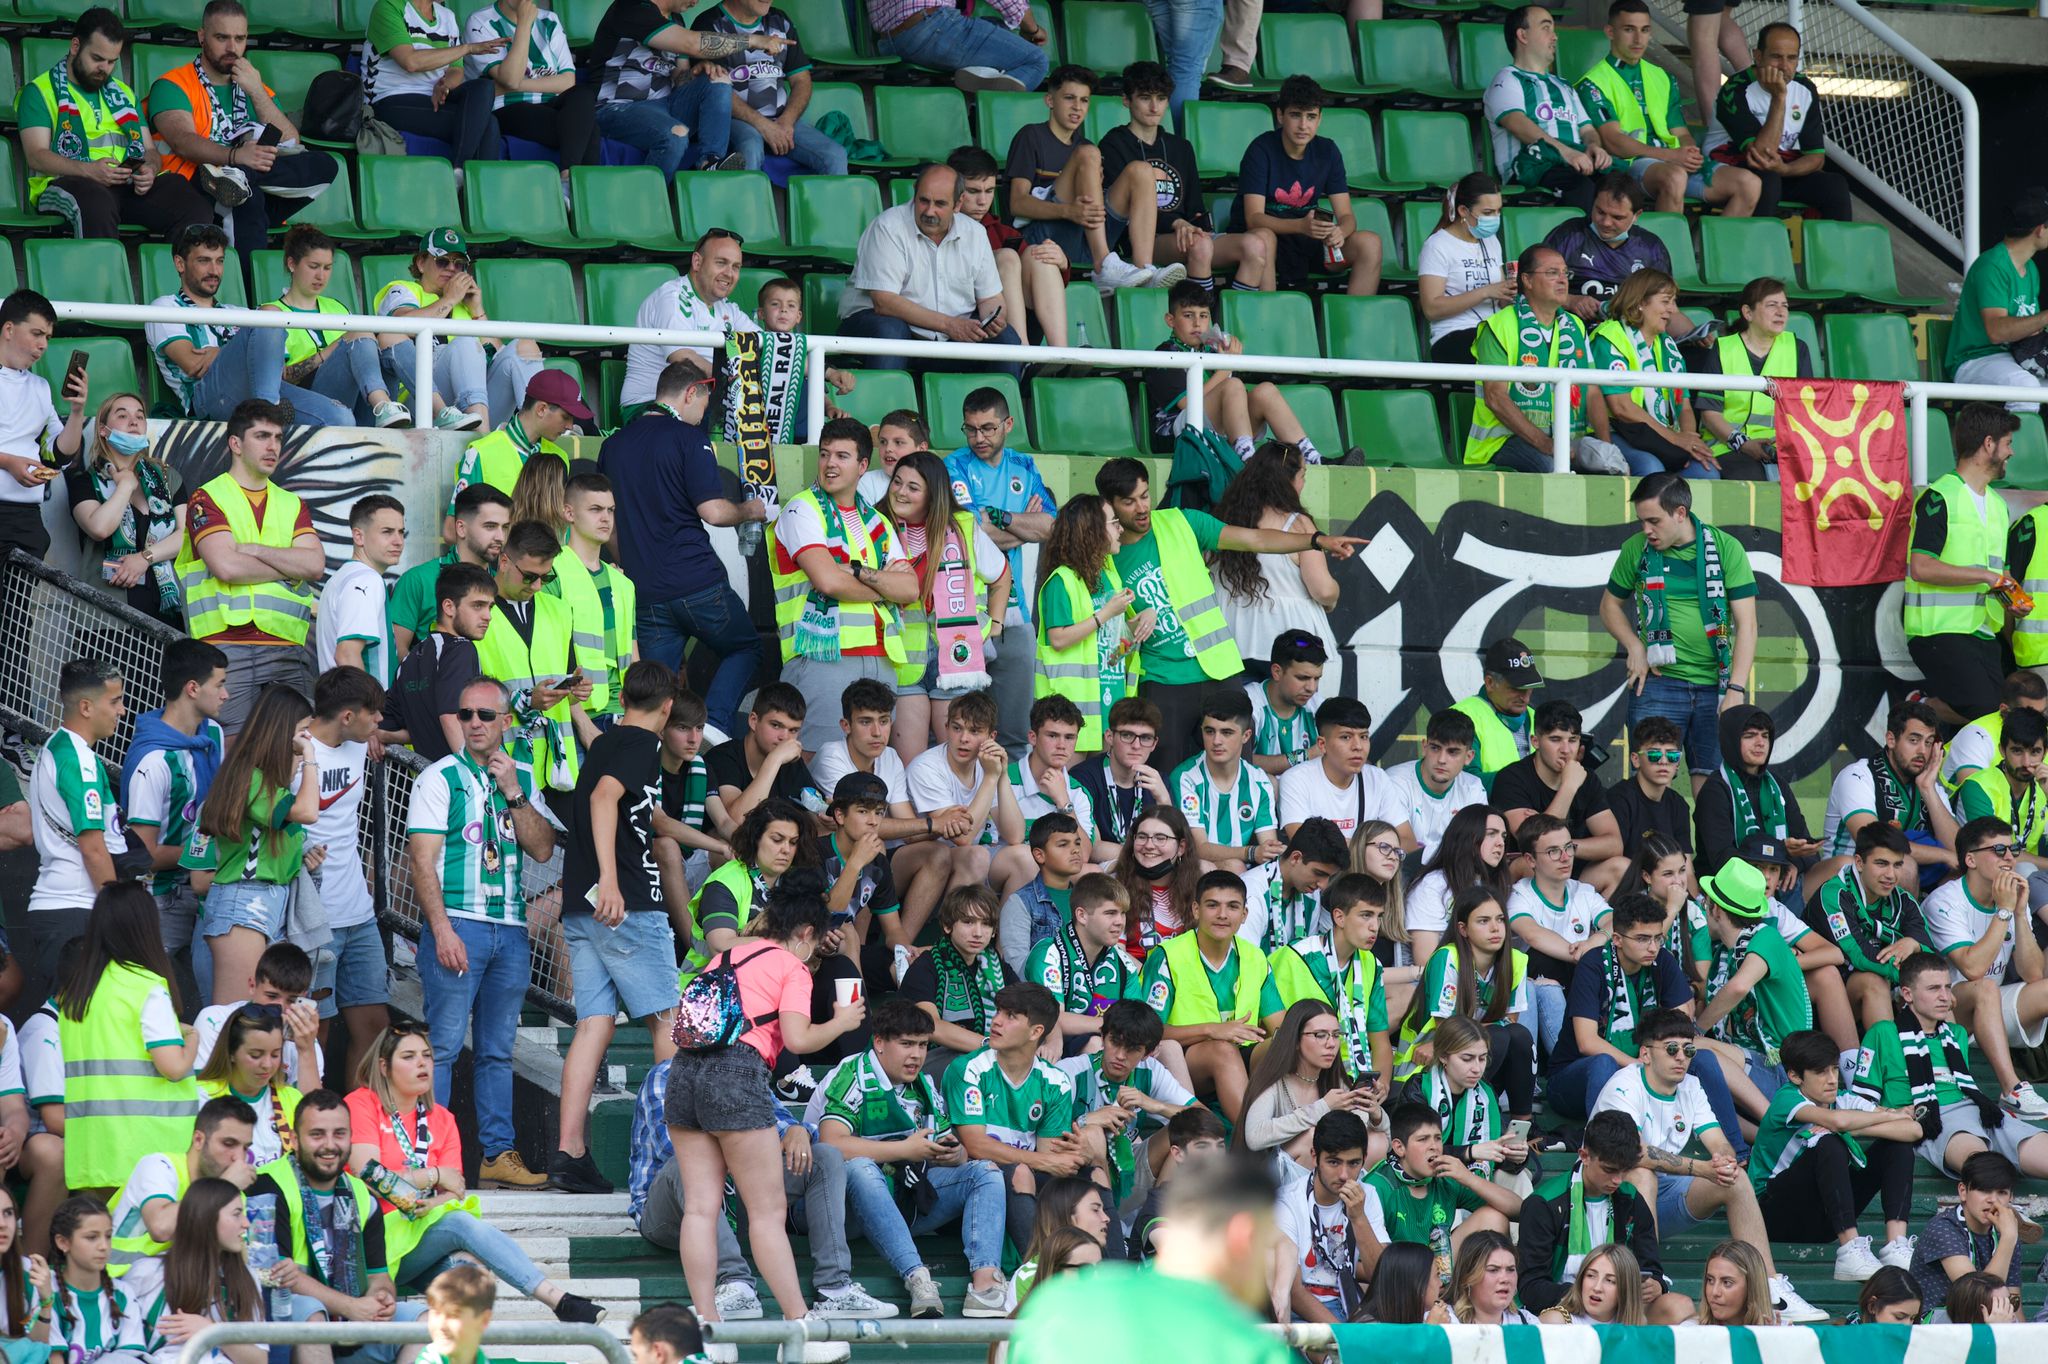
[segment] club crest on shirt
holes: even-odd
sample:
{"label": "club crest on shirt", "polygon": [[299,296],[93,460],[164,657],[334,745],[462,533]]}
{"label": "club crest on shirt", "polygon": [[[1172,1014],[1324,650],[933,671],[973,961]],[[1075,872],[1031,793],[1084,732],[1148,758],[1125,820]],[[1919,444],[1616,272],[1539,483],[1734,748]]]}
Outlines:
{"label": "club crest on shirt", "polygon": [[1013,475],[1009,482],[1010,493],[1014,496],[1022,496],[1024,492],[1024,483],[1021,477]]}
{"label": "club crest on shirt", "polygon": [[1044,1104],[1039,1102],[1034,1102],[1030,1107],[1028,1115],[1030,1120],[1035,1123],[1042,1119],[1044,1112]]}

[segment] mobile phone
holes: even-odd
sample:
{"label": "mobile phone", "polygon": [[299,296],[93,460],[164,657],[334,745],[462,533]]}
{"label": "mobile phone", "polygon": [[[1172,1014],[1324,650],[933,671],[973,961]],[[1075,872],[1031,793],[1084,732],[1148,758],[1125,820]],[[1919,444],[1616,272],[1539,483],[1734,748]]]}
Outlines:
{"label": "mobile phone", "polygon": [[1332,211],[1318,207],[1311,211],[1311,218],[1318,222],[1326,224],[1334,222],[1335,216]]}
{"label": "mobile phone", "polygon": [[1511,1121],[1508,1127],[1508,1134],[1511,1138],[1526,1143],[1531,1132],[1532,1124],[1530,1119],[1522,1118]]}
{"label": "mobile phone", "polygon": [[71,387],[74,375],[82,375],[87,371],[89,360],[88,353],[82,349],[72,351],[68,359],[59,396]]}
{"label": "mobile phone", "polygon": [[986,330],[994,330],[999,329],[1004,310],[999,303],[987,316],[977,318],[976,322]]}

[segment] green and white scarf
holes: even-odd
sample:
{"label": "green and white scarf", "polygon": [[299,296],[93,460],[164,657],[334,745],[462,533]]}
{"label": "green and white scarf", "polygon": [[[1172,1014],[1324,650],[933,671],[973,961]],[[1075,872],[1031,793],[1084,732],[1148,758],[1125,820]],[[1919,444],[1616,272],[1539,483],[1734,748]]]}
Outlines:
{"label": "green and white scarf", "polygon": [[[760,380],[770,440],[775,444],[795,443],[805,400],[808,351],[806,335],[797,332],[779,333],[763,330],[758,333]],[[724,420],[724,440],[736,444],[740,441],[738,403],[727,402]],[[724,368],[728,392],[738,380],[739,358],[728,351]]]}
{"label": "green and white scarf", "polygon": [[937,1005],[942,1015],[964,1013],[971,1021],[974,1030],[986,1035],[992,1026],[995,996],[1004,985],[1000,959],[993,949],[981,952],[973,963],[967,962],[948,938],[931,949],[937,987]]}
{"label": "green and white scarf", "polygon": [[1881,749],[1868,759],[1877,807],[1876,815],[1880,822],[1894,824],[1904,832],[1926,827],[1928,818],[1916,784],[1904,779],[1890,764],[1886,752]]}
{"label": "green and white scarf", "polygon": [[[1718,542],[1710,528],[1689,512],[1697,558],[1696,582],[1702,628],[1717,657],[1720,685],[1724,691],[1729,683],[1732,651],[1729,636],[1729,604]],[[1665,554],[1646,543],[1639,565],[1635,596],[1639,629],[1650,667],[1661,667],[1676,663],[1678,659],[1665,592],[1667,562]]]}
{"label": "green and white scarf", "polygon": [[[814,484],[809,492],[815,498],[827,550],[841,565],[856,562],[877,570],[887,559],[891,543],[887,522],[856,491],[853,504],[854,517],[859,533],[857,540],[847,536],[846,520],[833,496]],[[841,603],[813,583],[808,588],[803,612],[794,629],[794,648],[799,657],[831,662],[841,659]],[[867,608],[875,613],[877,642],[895,623],[887,603],[875,603]]]}
{"label": "green and white scarf", "polygon": [[1593,1248],[1586,1211],[1586,1198],[1583,1180],[1583,1161],[1574,1165],[1570,1182],[1569,1206],[1565,1268],[1562,1277],[1569,1277],[1575,1273],[1577,1265]]}
{"label": "green and white scarf", "polygon": [[[1429,1067],[1421,1077],[1424,1100],[1438,1115],[1445,1145],[1466,1148],[1492,1139],[1496,1100],[1489,1086],[1482,1080],[1462,1094],[1454,1096],[1440,1064]],[[1484,1178],[1491,1178],[1493,1162],[1475,1162],[1471,1167]]]}
{"label": "green and white scarf", "polygon": [[[132,496],[121,498],[121,519],[107,540],[106,557],[110,562],[142,551],[178,531],[166,473],[161,465],[150,459],[138,459],[134,468],[146,503],[146,525],[139,525]],[[170,561],[153,564],[148,572],[157,590],[160,609],[169,613],[179,604],[179,585]],[[115,473],[108,461],[95,461],[90,470],[96,494],[104,502],[115,498]]]}
{"label": "green and white scarf", "polygon": [[[1740,1005],[1722,1018],[1712,1031],[1715,1038],[1764,1054],[1773,1065],[1779,1057],[1775,1040],[1764,1036],[1753,991]],[[1704,997],[1710,1002],[1730,981],[1750,954],[1752,942],[1762,925],[1760,920],[1743,929],[1733,945],[1714,942]]]}
{"label": "green and white scarf", "polygon": [[[1633,982],[1645,973],[1640,971],[1633,979],[1623,969],[1620,949],[1615,941],[1611,941],[1601,949],[1605,957],[1606,1017],[1603,1034],[1609,1036],[1623,1033],[1632,1036],[1637,1025],[1637,1004]],[[1655,971],[1654,963],[1644,971]]]}
{"label": "green and white scarf", "polygon": [[[1616,329],[1630,344],[1634,361],[1628,368],[1640,372],[1682,373],[1685,368],[1677,343],[1668,333],[1659,333],[1653,346],[1638,328],[1618,321]],[[1679,421],[1678,390],[1658,387],[1642,389],[1641,406],[1651,419],[1665,426],[1675,428]]]}
{"label": "green and white scarf", "polygon": [[1738,845],[1751,834],[1760,832],[1767,838],[1781,842],[1786,838],[1788,829],[1786,800],[1781,786],[1767,769],[1759,775],[1758,797],[1752,799],[1739,771],[1725,761],[1720,771],[1729,788],[1733,817],[1734,842]]}
{"label": "green and white scarf", "polygon": [[[1933,1040],[1925,1031],[1899,1026],[1898,1037],[1914,1107],[1918,1108],[1923,1104],[1938,1106],[1937,1091],[1938,1080],[1945,1077],[1967,1095],[1982,1097],[1970,1070],[1966,1053],[1946,1028],[1939,1028]],[[1938,1044],[1941,1052],[1939,1066],[1935,1061],[1934,1048]]]}
{"label": "green and white scarf", "polygon": [[202,58],[195,58],[193,65],[199,85],[209,101],[209,140],[224,146],[232,145],[244,132],[260,129],[262,124],[254,118],[249,94],[239,86],[229,82],[230,95],[227,107],[223,107],[218,89],[211,80]]}
{"label": "green and white scarf", "polygon": [[[1584,329],[1573,314],[1560,308],[1547,328],[1537,317],[1525,293],[1517,295],[1514,304],[1514,319],[1521,355],[1541,357],[1543,365],[1558,368],[1592,368],[1590,345]],[[1517,408],[1547,432],[1552,418],[1555,388],[1549,383],[1512,383],[1509,393]],[[1582,431],[1587,423],[1582,404],[1573,404],[1573,430]]]}
{"label": "green and white scarf", "polygon": [[1695,935],[1706,928],[1706,913],[1703,901],[1698,897],[1688,897],[1675,917],[1666,937],[1666,945],[1682,963],[1691,961],[1692,941]]}
{"label": "green and white scarf", "polygon": [[[79,108],[79,99],[71,89],[67,57],[56,62],[49,73],[54,100],[52,150],[59,156],[76,161],[91,160],[91,154]],[[93,96],[102,107],[111,122],[129,124],[127,130],[131,147],[141,146],[140,117],[128,89],[118,78],[110,77]]]}
{"label": "green and white scarf", "polygon": [[1339,1017],[1347,1068],[1353,1076],[1371,1067],[1370,1035],[1368,1025],[1370,998],[1357,998],[1352,985],[1362,977],[1364,969],[1363,953],[1355,953],[1348,967],[1341,965],[1328,935],[1312,935],[1293,943],[1292,948],[1305,962],[1320,961],[1327,975],[1332,1003]]}

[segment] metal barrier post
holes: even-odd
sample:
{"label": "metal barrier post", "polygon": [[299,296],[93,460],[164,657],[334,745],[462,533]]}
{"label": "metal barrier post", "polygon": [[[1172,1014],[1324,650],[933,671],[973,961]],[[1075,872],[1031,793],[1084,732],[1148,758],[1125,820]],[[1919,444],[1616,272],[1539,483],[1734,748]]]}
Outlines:
{"label": "metal barrier post", "polygon": [[1206,426],[1204,407],[1204,390],[1206,374],[1199,359],[1191,358],[1187,365],[1186,378],[1187,397],[1184,416],[1186,425],[1198,429]]}
{"label": "metal barrier post", "polygon": [[415,428],[431,429],[433,424],[434,372],[434,358],[435,338],[430,332],[421,332],[415,339],[416,346],[413,403],[413,417]]}
{"label": "metal barrier post", "polygon": [[1563,474],[1571,472],[1571,399],[1573,384],[1559,383],[1553,389],[1553,472]]}
{"label": "metal barrier post", "polygon": [[[179,1364],[199,1364],[217,1346],[238,1344],[279,1345],[319,1344],[340,1345],[396,1344],[425,1344],[430,1336],[423,1320],[409,1323],[287,1322],[233,1322],[208,1324],[185,1343],[179,1355]],[[598,1325],[557,1322],[492,1323],[482,1334],[483,1345],[583,1345],[603,1354],[608,1364],[632,1364],[631,1354],[621,1342]]]}
{"label": "metal barrier post", "polygon": [[1924,388],[1910,385],[1907,391],[1909,455],[1910,476],[1914,487],[1925,486],[1928,467],[1927,435],[1928,431],[1928,398]]}
{"label": "metal barrier post", "polygon": [[805,430],[811,441],[816,442],[826,419],[826,357],[824,345],[818,336],[810,336],[806,343],[806,363],[807,369],[805,398],[807,417]]}

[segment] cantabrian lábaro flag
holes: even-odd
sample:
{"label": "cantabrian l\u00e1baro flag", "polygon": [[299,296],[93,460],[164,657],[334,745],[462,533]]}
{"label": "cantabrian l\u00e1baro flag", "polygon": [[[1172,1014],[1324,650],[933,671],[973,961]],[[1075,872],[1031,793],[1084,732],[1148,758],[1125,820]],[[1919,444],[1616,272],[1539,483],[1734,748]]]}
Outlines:
{"label": "cantabrian l\u00e1baro flag", "polygon": [[1855,380],[1786,379],[1776,383],[1775,418],[1783,527],[1782,582],[1819,587],[1851,586],[1894,581],[1904,578],[1911,525],[1912,491],[1902,383]]}

